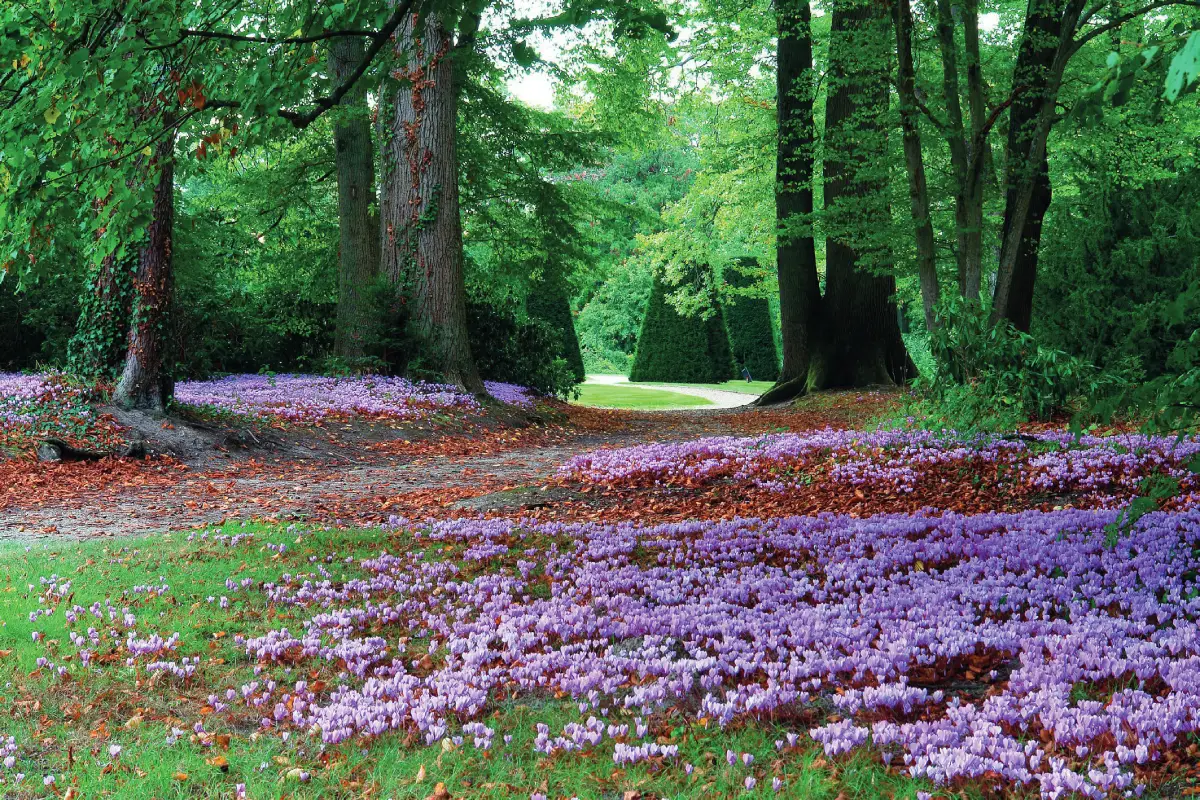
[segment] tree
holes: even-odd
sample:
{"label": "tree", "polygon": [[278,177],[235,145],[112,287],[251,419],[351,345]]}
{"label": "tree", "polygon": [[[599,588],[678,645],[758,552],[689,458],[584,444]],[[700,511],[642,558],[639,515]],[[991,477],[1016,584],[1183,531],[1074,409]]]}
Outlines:
{"label": "tree", "polygon": [[815,380],[819,386],[854,386],[905,382],[915,374],[900,334],[894,300],[895,280],[891,273],[889,178],[885,120],[888,103],[888,17],[879,6],[867,0],[847,0],[833,6],[825,121],[824,185],[826,242],[826,289],[823,301],[824,362]]}
{"label": "tree", "polygon": [[458,98],[463,78],[458,61],[472,46],[479,22],[478,13],[468,14],[455,42],[455,20],[445,11],[409,15],[397,32],[395,50],[401,84],[390,99],[393,107],[384,156],[383,196],[381,203],[383,236],[382,249],[386,278],[403,289],[410,322],[422,346],[421,360],[447,381],[482,395],[485,391],[470,351],[467,327],[462,225],[460,216],[456,140]]}
{"label": "tree", "polygon": [[937,272],[935,243],[919,126],[914,63],[912,51],[912,15],[909,0],[894,0],[893,9],[898,58],[897,65],[897,89],[900,105],[900,116],[917,255],[917,270],[920,284],[926,328],[930,330],[935,326],[935,309],[940,297],[940,284]]}
{"label": "tree", "polygon": [[172,267],[175,201],[174,166],[174,136],[168,136],[156,147],[151,167],[158,171],[153,193],[152,216],[139,256],[133,283],[132,320],[129,330],[126,359],[112,400],[123,408],[162,412],[173,394],[173,380],[165,368],[168,357],[166,328],[169,324],[173,293],[173,271]]}
{"label": "tree", "polygon": [[[378,219],[372,212],[374,196],[374,154],[370,121],[365,90],[357,88],[343,96],[334,125],[334,139],[339,205],[339,284],[335,354],[354,361],[364,356],[378,322],[375,318],[375,309],[369,294],[380,271],[380,236]],[[330,78],[334,89],[346,82],[364,58],[365,48],[361,38],[347,37],[333,40],[329,46]]]}
{"label": "tree", "polygon": [[776,80],[777,88],[777,143],[776,176],[777,269],[780,299],[781,335],[783,360],[777,386],[760,399],[765,403],[782,401],[807,391],[821,299],[813,234],[813,186],[815,127],[813,111],[816,93],[811,24],[811,10],[808,0],[780,0],[777,6],[778,43]]}

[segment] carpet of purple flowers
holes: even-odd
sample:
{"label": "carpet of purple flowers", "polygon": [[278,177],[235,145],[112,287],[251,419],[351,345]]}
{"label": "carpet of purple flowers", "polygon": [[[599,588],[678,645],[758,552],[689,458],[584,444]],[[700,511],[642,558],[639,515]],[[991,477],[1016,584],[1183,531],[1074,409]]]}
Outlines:
{"label": "carpet of purple flowers", "polygon": [[[553,698],[568,709],[539,721],[528,747],[538,758],[603,758],[611,771],[648,766],[659,774],[693,775],[677,731],[772,726],[780,759],[761,770],[750,753],[727,752],[730,763],[746,769],[743,791],[794,796],[784,758],[817,746],[830,762],[862,757],[941,796],[967,791],[1049,798],[1138,797],[1162,778],[1163,765],[1193,757],[1200,726],[1200,496],[1193,475],[1200,439],[1138,436],[958,436],[915,431],[824,431],[739,438],[721,437],[590,452],[563,464],[561,478],[587,484],[664,487],[740,481],[773,492],[791,492],[816,473],[847,490],[883,483],[902,493],[932,474],[970,473],[983,463],[1010,482],[1071,498],[1054,509],[966,514],[929,509],[910,514],[784,516],[646,524],[510,518],[391,520],[371,555],[350,557],[302,534],[312,555],[262,580],[231,573],[203,612],[225,621],[237,657],[253,677],[221,682],[184,635],[137,610],[138,599],[171,595],[166,579],[127,588],[121,600],[75,605],[71,579],[45,575],[28,615],[39,673],[82,688],[100,672],[130,670],[140,681],[206,697],[204,717],[192,725],[193,737],[210,747],[217,728],[300,741],[321,754],[398,735],[443,750],[491,754],[515,741],[496,708],[515,698]],[[182,402],[308,422],[349,414],[403,418],[476,402],[453,390],[386,379],[238,378],[180,387]],[[1150,476],[1168,476],[1184,490],[1173,505],[1116,528],[1123,500]],[[20,739],[1,739],[0,780],[12,781],[28,748]],[[188,537],[233,551],[253,540],[204,532]],[[283,559],[287,543],[263,546],[266,559]]]}
{"label": "carpet of purple flowers", "polygon": [[[264,418],[277,418],[295,422],[315,422],[331,417],[359,416],[407,420],[426,417],[440,409],[476,410],[480,407],[476,398],[452,386],[410,381],[404,378],[380,376],[336,377],[285,374],[281,375],[236,375],[214,380],[181,382],[176,388],[176,401],[184,405],[213,408],[226,412]],[[502,402],[523,407],[532,407],[532,398],[526,389],[506,383],[488,382],[484,384],[491,396]]]}

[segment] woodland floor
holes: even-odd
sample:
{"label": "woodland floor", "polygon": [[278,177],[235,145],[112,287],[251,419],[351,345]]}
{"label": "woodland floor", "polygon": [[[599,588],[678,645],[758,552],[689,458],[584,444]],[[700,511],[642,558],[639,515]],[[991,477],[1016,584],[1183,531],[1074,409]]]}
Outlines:
{"label": "woodland floor", "polygon": [[[10,706],[0,725],[0,794],[5,797],[254,798],[625,800],[779,797],[829,800],[1116,797],[1200,795],[1200,589],[1200,524],[1195,477],[1180,477],[1192,499],[1148,516],[1115,546],[1104,543],[1113,505],[1134,495],[1139,478],[1161,470],[1184,476],[1181,459],[1200,456],[1200,442],[1144,441],[1090,437],[1067,444],[1055,430],[958,440],[919,430],[873,429],[872,422],[897,416],[898,394],[867,391],[814,395],[790,407],[615,412],[554,402],[436,412],[408,421],[343,417],[299,423],[215,414],[146,428],[158,444],[185,443],[197,429],[221,445],[146,458],[40,464],[30,456],[32,438],[0,440],[12,457],[0,461],[0,675]],[[118,443],[112,420],[90,412],[70,417],[76,447]]]}
{"label": "woodland floor", "polygon": [[[367,526],[385,523],[392,516],[410,517],[474,515],[483,512],[537,512],[551,503],[575,518],[597,511],[611,518],[613,503],[572,492],[569,496],[548,486],[559,467],[575,456],[596,449],[719,435],[851,426],[864,423],[890,401],[878,398],[862,406],[848,395],[828,395],[799,408],[780,411],[747,407],[735,410],[710,408],[640,413],[552,404],[545,419],[529,424],[480,416],[464,419],[443,418],[418,426],[356,420],[320,425],[277,425],[251,431],[258,444],[183,460],[168,458],[42,464],[26,458],[0,461],[0,541],[29,541],[45,538],[129,537],[245,519]],[[680,505],[677,513],[695,516],[697,509]]]}

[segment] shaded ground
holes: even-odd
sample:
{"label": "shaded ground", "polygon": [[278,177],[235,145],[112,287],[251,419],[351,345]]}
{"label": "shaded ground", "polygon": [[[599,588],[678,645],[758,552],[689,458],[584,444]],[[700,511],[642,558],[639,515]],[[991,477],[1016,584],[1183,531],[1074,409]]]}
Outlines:
{"label": "shaded ground", "polygon": [[[26,460],[5,462],[11,478],[0,490],[0,539],[28,539],[46,536],[78,538],[137,535],[199,526],[234,519],[307,520],[338,524],[379,524],[393,515],[411,517],[456,511],[461,514],[544,505],[547,499],[536,494],[507,496],[505,492],[544,485],[563,462],[578,454],[599,448],[736,432],[746,424],[735,415],[710,409],[647,414],[571,408],[555,403],[533,424],[497,419],[442,419],[420,424],[352,423],[259,430],[251,434],[263,443],[260,448],[210,451],[188,463],[168,458],[139,461],[109,460],[93,463],[38,464]],[[490,495],[496,499],[458,505],[463,501]]]}

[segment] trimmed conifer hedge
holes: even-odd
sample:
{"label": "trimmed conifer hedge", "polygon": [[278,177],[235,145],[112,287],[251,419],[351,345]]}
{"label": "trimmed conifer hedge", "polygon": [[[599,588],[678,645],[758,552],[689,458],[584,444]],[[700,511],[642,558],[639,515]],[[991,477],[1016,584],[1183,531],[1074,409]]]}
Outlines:
{"label": "trimmed conifer hedge", "polygon": [[668,288],[656,275],[639,338],[630,377],[631,381],[660,381],[682,383],[715,383],[732,379],[736,375],[723,311],[717,298],[713,295],[710,299],[716,310],[706,320],[700,316],[682,316],[667,301]]}
{"label": "trimmed conifer hedge", "polygon": [[552,275],[537,281],[531,288],[526,304],[527,313],[530,317],[544,321],[557,333],[560,340],[559,356],[565,359],[577,381],[582,382],[585,378],[585,369],[581,350],[572,315],[566,280],[560,275]]}
{"label": "trimmed conifer hedge", "polygon": [[[739,373],[743,367],[747,368],[754,380],[773,381],[777,379],[780,369],[773,331],[773,324],[768,300],[764,298],[736,295],[729,298],[725,311],[729,342],[733,358]],[[736,289],[746,288],[752,284],[753,278],[733,268],[725,270],[724,279],[729,286]],[[742,266],[757,266],[757,260],[750,258],[743,258],[738,260]]]}

